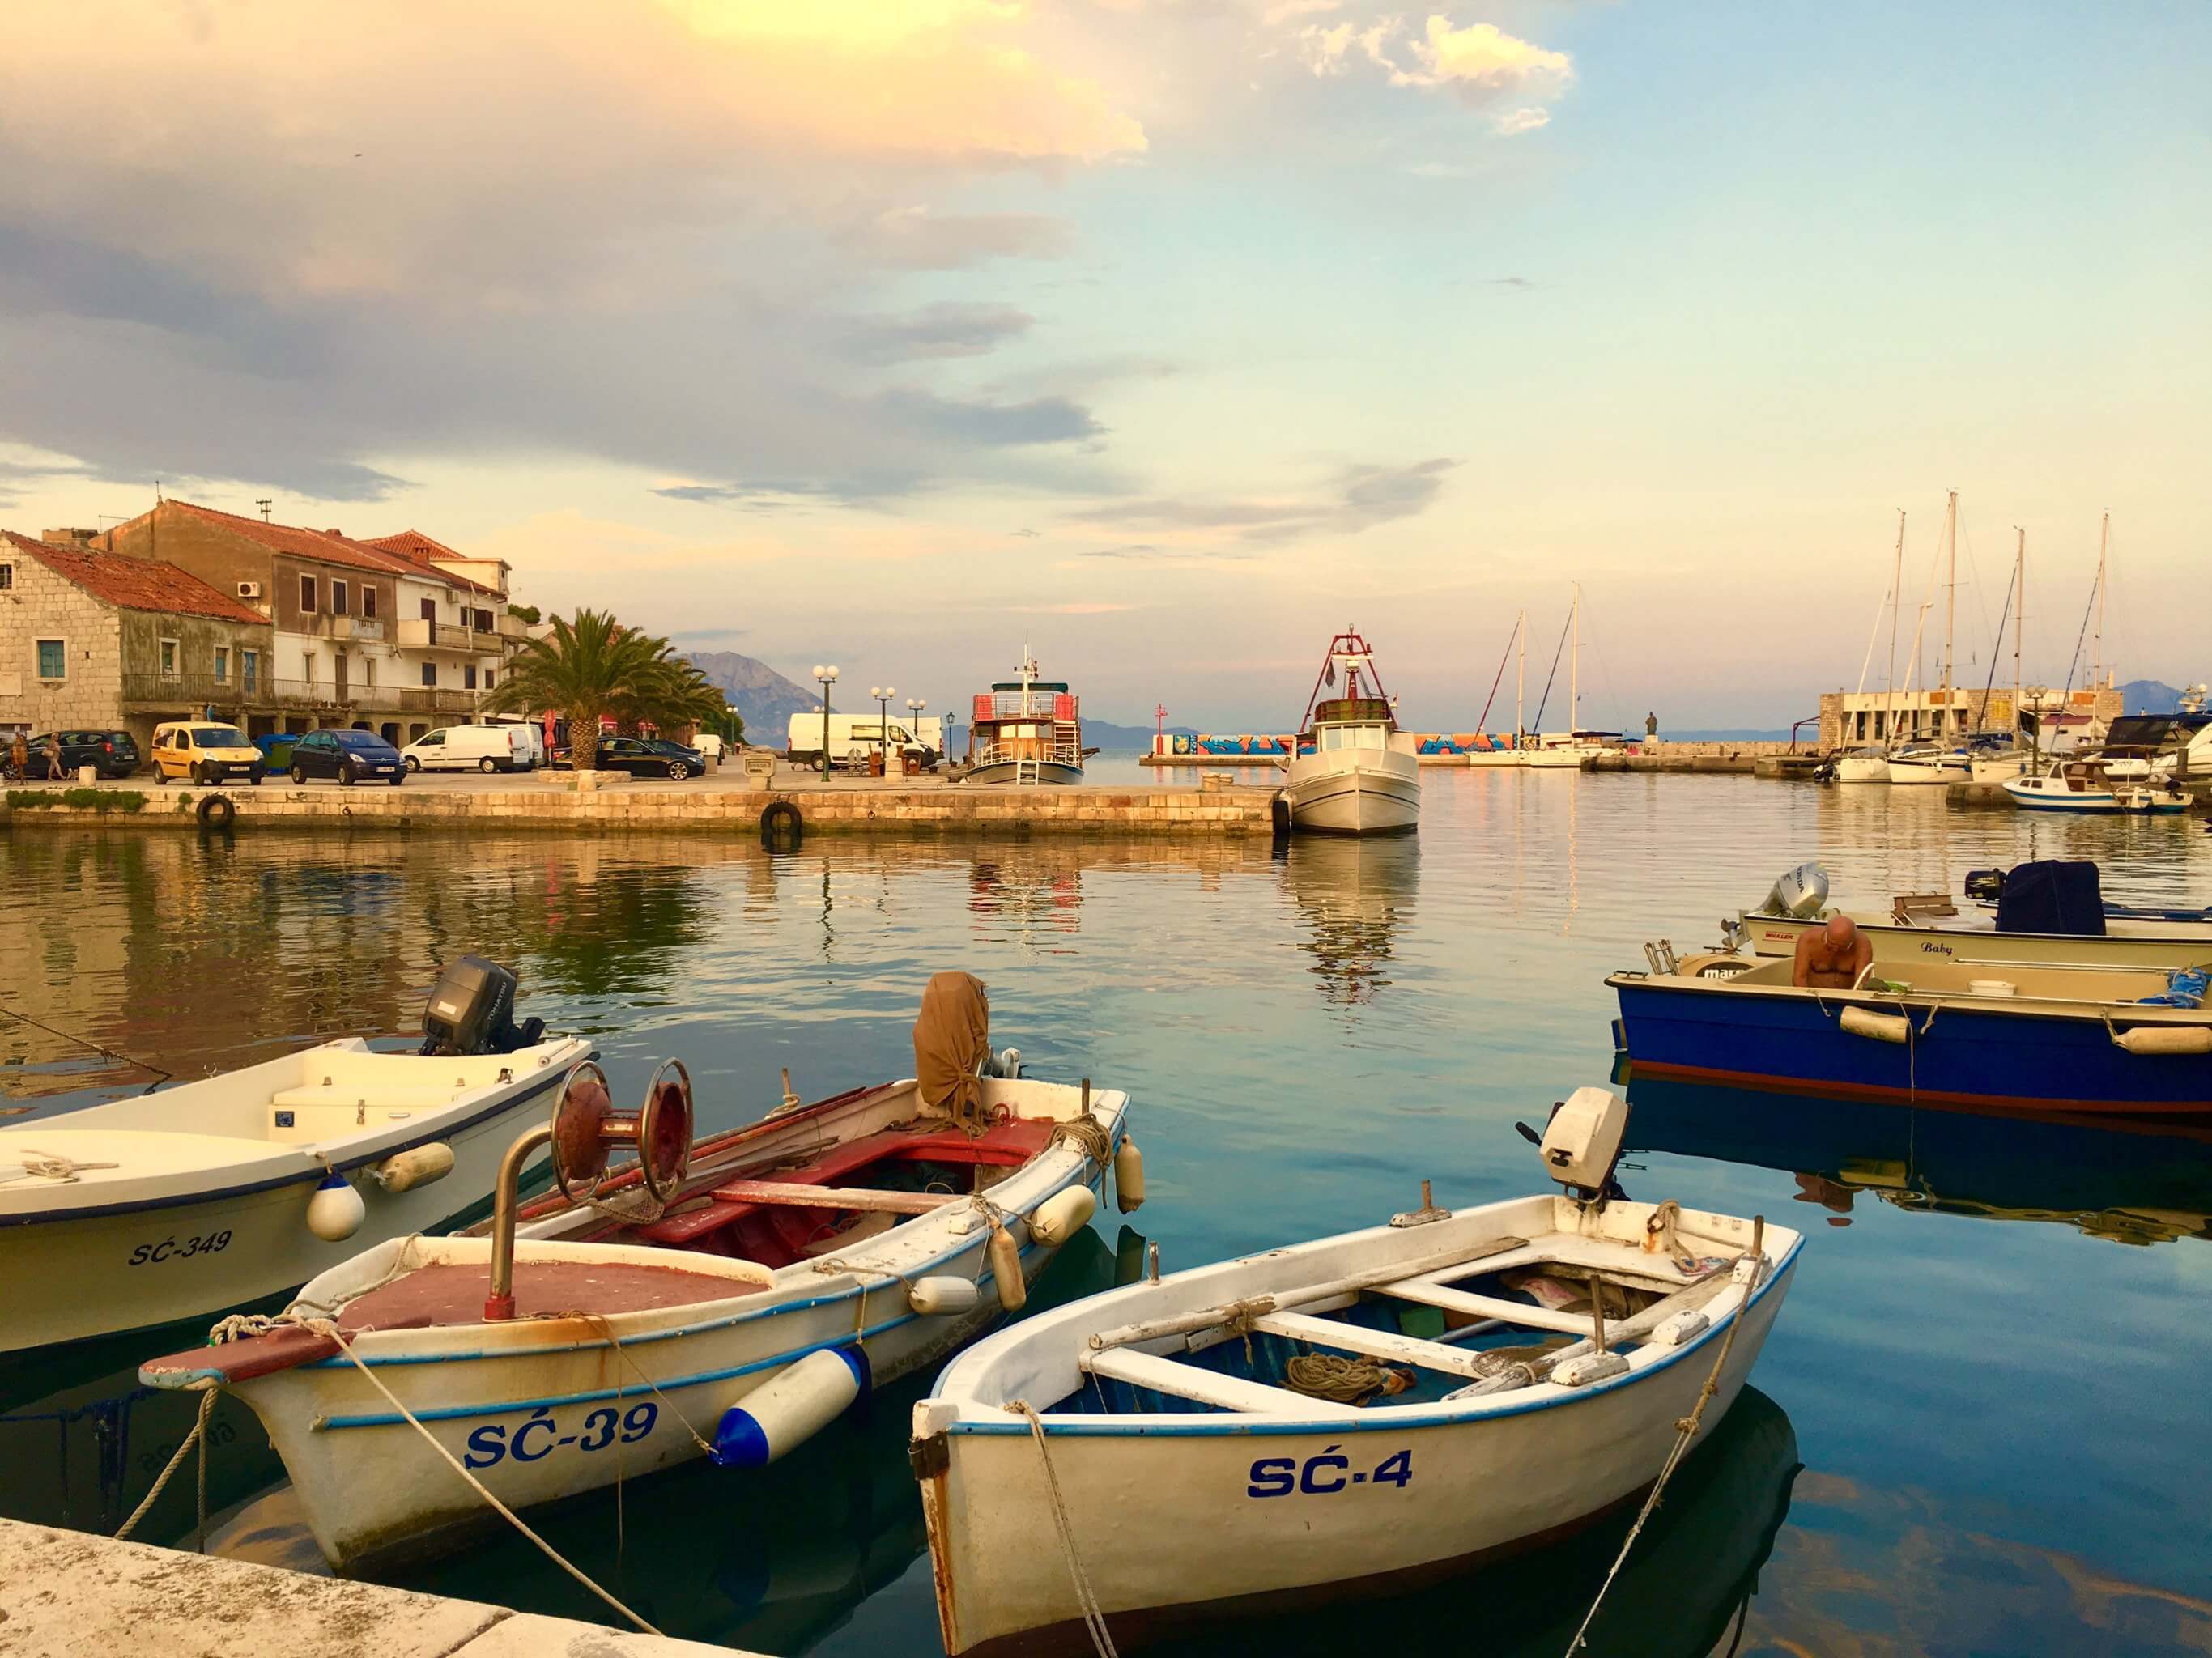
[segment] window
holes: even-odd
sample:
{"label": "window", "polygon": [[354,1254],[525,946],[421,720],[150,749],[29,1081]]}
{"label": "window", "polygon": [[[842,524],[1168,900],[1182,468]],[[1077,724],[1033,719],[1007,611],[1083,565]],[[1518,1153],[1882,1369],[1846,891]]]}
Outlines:
{"label": "window", "polygon": [[244,689],[250,695],[255,690],[258,678],[258,653],[252,650],[245,650],[240,653],[242,677]]}
{"label": "window", "polygon": [[436,619],[436,609],[434,598],[425,598],[420,601],[420,615],[422,620],[434,623]]}
{"label": "window", "polygon": [[343,580],[333,579],[331,584],[331,613],[334,616],[343,616],[349,614],[349,584]]}
{"label": "window", "polygon": [[227,683],[228,679],[229,661],[230,653],[228,647],[216,647],[213,654],[213,677],[217,683]]}
{"label": "window", "polygon": [[66,677],[65,656],[65,641],[56,639],[40,639],[36,641],[37,677],[42,679],[58,680]]}
{"label": "window", "polygon": [[495,674],[494,671],[487,669],[483,673],[483,688],[488,690],[495,689]]}
{"label": "window", "polygon": [[372,585],[365,585],[361,591],[361,614],[364,619],[374,619],[378,614],[378,590]]}
{"label": "window", "polygon": [[302,653],[303,680],[312,685],[316,677],[316,654],[311,652]]}
{"label": "window", "polygon": [[178,660],[179,641],[173,639],[165,638],[159,641],[160,673],[165,678],[179,677],[179,664]]}
{"label": "window", "polygon": [[314,613],[317,609],[317,579],[310,575],[301,575],[300,580],[300,608],[302,613]]}
{"label": "window", "polygon": [[421,665],[422,683],[427,687],[435,687],[437,683],[437,670],[434,663],[425,661]]}
{"label": "window", "polygon": [[0,591],[8,591],[13,587],[15,566],[11,563],[0,562]]}
{"label": "window", "polygon": [[493,620],[491,613],[486,610],[476,610],[474,613],[474,627],[477,631],[489,633],[493,629]]}
{"label": "window", "polygon": [[476,689],[477,683],[478,671],[475,664],[464,665],[464,688],[470,689]]}
{"label": "window", "polygon": [[[376,665],[374,659],[364,656],[362,665],[365,686],[374,688],[376,683]],[[364,590],[365,598],[374,590]]]}

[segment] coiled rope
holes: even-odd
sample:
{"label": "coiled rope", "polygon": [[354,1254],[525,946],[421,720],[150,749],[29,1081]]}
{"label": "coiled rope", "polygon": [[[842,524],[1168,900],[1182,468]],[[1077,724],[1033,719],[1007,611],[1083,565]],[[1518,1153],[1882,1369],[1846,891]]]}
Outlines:
{"label": "coiled rope", "polygon": [[11,1166],[15,1172],[0,1172],[0,1184],[27,1177],[47,1180],[61,1183],[74,1183],[82,1171],[116,1169],[120,1165],[111,1162],[81,1162],[60,1154],[53,1154],[27,1147],[15,1155],[20,1167]]}
{"label": "coiled rope", "polygon": [[1044,1427],[1037,1412],[1024,1400],[1014,1400],[1006,1407],[1027,1419],[1042,1465],[1058,1534],[1069,1569],[1086,1629],[1098,1658],[1119,1658],[1101,1606],[1076,1549],[1065,1500],[1053,1466]]}
{"label": "coiled rope", "polygon": [[1371,1361],[1326,1353],[1309,1353],[1292,1356],[1285,1366],[1287,1387],[1303,1395],[1357,1406],[1378,1393],[1392,1394],[1403,1391],[1413,1381],[1411,1371],[1385,1367]]}

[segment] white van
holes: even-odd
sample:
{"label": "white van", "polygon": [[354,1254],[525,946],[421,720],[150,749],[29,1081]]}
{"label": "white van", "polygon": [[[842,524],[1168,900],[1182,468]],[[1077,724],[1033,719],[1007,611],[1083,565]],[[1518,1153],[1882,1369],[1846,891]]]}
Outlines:
{"label": "white van", "polygon": [[516,730],[523,733],[527,740],[527,768],[535,769],[544,767],[547,762],[544,732],[539,723],[533,720],[516,720],[494,719],[486,723],[502,728]]}
{"label": "white van", "polygon": [[[924,756],[931,751],[927,742],[920,740],[906,722],[894,717],[887,724],[875,714],[856,715],[831,714],[829,722],[830,754],[832,764],[864,768],[878,748],[886,745],[894,751]],[[787,728],[786,756],[795,765],[818,765],[822,756],[824,720],[819,709],[812,713],[791,714]],[[941,744],[941,721],[932,716],[932,723],[938,725]]]}
{"label": "white van", "polygon": [[520,725],[462,725],[434,730],[401,750],[409,771],[475,768],[485,773],[530,769],[531,762],[530,732]]}

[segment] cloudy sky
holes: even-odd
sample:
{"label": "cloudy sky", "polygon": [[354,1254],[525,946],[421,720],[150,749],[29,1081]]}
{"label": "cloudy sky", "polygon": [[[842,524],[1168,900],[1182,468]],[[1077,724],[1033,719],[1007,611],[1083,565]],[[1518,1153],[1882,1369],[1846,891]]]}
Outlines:
{"label": "cloudy sky", "polygon": [[135,513],[169,493],[359,535],[408,526],[514,561],[526,598],[604,605],[696,647],[740,649],[797,676],[821,659],[946,707],[1017,661],[1024,637],[1099,716],[1233,727],[1295,716],[1332,628],[1366,629],[1417,727],[1471,725],[1523,606],[1540,681],[1578,580],[1587,597],[1583,720],[1778,726],[1857,673],[1906,508],[1906,632],[1925,595],[1948,489],[1960,491],[1960,677],[1980,677],[2019,525],[2028,532],[2030,677],[2064,678],[2109,507],[2118,572],[2107,653],[2124,676],[2205,676],[2212,339],[2212,10],[2202,5],[1463,3],[1388,11],[1371,0],[11,0],[0,63],[0,524],[27,530]]}

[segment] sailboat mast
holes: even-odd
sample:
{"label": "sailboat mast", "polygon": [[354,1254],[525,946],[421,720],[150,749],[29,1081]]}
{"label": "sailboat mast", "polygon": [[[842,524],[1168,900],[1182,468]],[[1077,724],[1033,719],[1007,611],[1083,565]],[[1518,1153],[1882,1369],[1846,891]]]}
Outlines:
{"label": "sailboat mast", "polygon": [[1578,677],[1580,586],[1576,582],[1571,622],[1571,658],[1570,741],[1574,730],[1578,729],[1579,714]]}
{"label": "sailboat mast", "polygon": [[1896,676],[1895,663],[1898,628],[1901,606],[1902,550],[1906,516],[1905,509],[1899,509],[1891,596],[1892,626],[1885,695],[1885,715],[1879,738],[1885,747],[1893,745],[1894,738]]}
{"label": "sailboat mast", "polygon": [[1518,657],[1516,667],[1516,747],[1517,751],[1526,730],[1524,710],[1526,645],[1526,608],[1521,610],[1516,624]]}
{"label": "sailboat mast", "polygon": [[2014,621],[2015,680],[2013,703],[2013,720],[2015,744],[2019,732],[2023,681],[2021,663],[2022,654],[2022,630],[2025,615],[2025,527],[2016,526],[2017,534],[2015,584],[2018,602]]}
{"label": "sailboat mast", "polygon": [[1942,712],[1938,716],[1938,735],[1942,735],[1943,720],[1949,716],[1955,725],[1951,703],[1955,602],[1956,490],[1948,492],[1947,504],[1946,623],[1942,685]]}
{"label": "sailboat mast", "polygon": [[2101,641],[2104,630],[2108,551],[2109,510],[2102,515],[2100,525],[2100,558],[2097,578],[2097,618],[2093,654],[2093,689],[2102,689],[2104,673],[2101,654]]}

